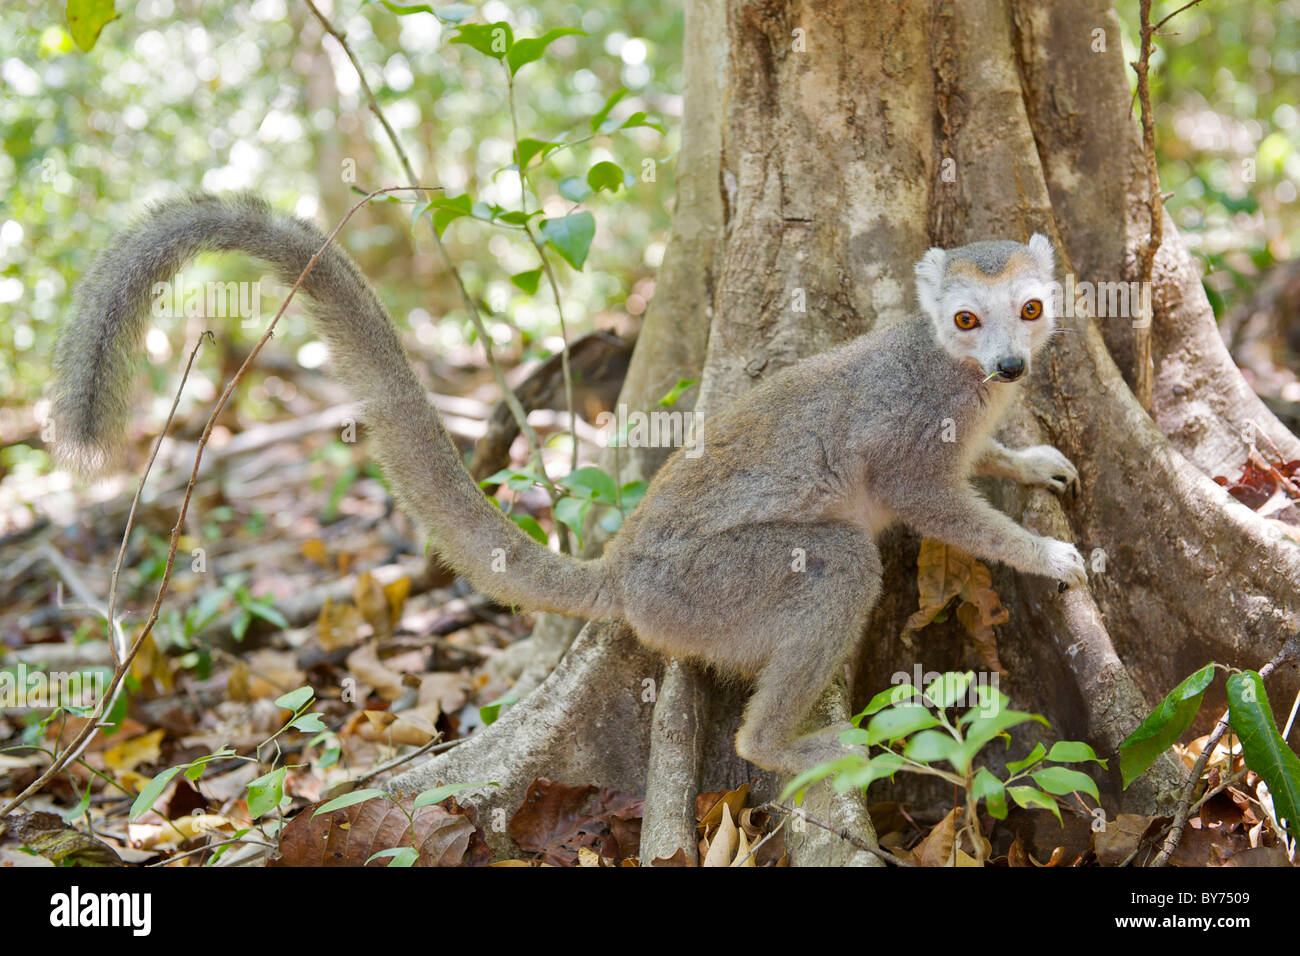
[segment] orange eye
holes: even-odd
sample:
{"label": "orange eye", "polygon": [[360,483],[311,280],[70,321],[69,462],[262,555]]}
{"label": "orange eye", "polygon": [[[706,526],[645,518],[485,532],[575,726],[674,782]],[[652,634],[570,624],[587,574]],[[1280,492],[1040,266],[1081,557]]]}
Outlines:
{"label": "orange eye", "polygon": [[969,311],[961,311],[955,314],[954,319],[955,324],[959,329],[968,331],[979,327],[981,323],[978,317],[973,313]]}
{"label": "orange eye", "polygon": [[1029,321],[1037,320],[1043,313],[1043,306],[1041,301],[1037,299],[1032,299],[1025,303],[1022,307],[1020,314],[1022,319]]}

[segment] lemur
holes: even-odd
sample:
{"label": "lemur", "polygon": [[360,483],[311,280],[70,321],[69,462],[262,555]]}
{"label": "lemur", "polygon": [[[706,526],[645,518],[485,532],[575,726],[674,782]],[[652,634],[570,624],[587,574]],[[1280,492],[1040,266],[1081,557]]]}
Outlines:
{"label": "lemur", "polygon": [[[880,531],[895,521],[982,558],[1075,585],[1086,582],[1085,563],[1074,545],[1030,532],[990,505],[971,484],[972,475],[998,475],[1060,491],[1077,477],[1071,461],[1050,445],[1011,451],[990,436],[1053,327],[1053,250],[1042,234],[1027,242],[984,241],[949,250],[931,248],[914,267],[920,318],[874,332],[780,371],[710,418],[704,453],[690,458],[678,450],[655,475],[640,503],[598,559],[584,560],[549,550],[525,534],[477,488],[412,369],[393,325],[368,281],[337,243],[328,246],[302,285],[337,374],[359,399],[373,450],[401,506],[427,533],[440,556],[476,588],[504,604],[590,619],[625,619],[649,648],[754,680],[735,743],[738,754],[763,769],[794,773],[847,752],[837,726],[801,733],[818,699],[851,653],[881,592]],[[110,463],[124,430],[152,292],[201,251],[240,251],[272,264],[283,281],[293,283],[326,239],[312,224],[277,212],[252,195],[195,195],[162,203],[110,241],[78,286],[75,311],[56,344],[52,413],[56,454],[86,475]]]}

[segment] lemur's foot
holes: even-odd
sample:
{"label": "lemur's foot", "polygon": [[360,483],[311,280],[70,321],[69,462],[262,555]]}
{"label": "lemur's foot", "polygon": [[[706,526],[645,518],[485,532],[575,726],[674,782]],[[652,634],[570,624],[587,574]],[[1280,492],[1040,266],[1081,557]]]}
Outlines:
{"label": "lemur's foot", "polygon": [[1077,481],[1078,475],[1077,469],[1063,453],[1048,444],[1022,449],[1017,456],[1021,483],[1046,487],[1058,493],[1064,493],[1070,484]]}
{"label": "lemur's foot", "polygon": [[1061,582],[1066,585],[1084,587],[1087,583],[1086,564],[1083,557],[1073,545],[1067,542],[1047,537],[1043,542],[1046,566],[1042,573]]}

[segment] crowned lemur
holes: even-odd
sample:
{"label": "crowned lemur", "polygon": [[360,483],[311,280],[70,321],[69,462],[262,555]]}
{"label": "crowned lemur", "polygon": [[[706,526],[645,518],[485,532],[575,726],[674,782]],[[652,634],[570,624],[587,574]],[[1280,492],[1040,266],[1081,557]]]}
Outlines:
{"label": "crowned lemur", "polygon": [[[507,605],[593,619],[624,618],[649,647],[755,680],[735,744],[738,753],[761,768],[792,772],[843,754],[839,725],[801,734],[817,700],[851,653],[880,592],[882,567],[874,538],[894,520],[973,555],[1072,584],[1085,583],[1085,562],[1072,544],[1031,533],[988,503],[970,484],[972,475],[997,475],[1062,491],[1077,475],[1070,461],[1050,445],[1011,451],[990,436],[1053,327],[1051,244],[1037,233],[1026,243],[987,240],[951,250],[930,249],[915,266],[917,296],[924,319],[877,331],[777,373],[710,419],[703,454],[670,456],[602,557],[585,561],[546,549],[519,528],[475,486],[417,378],[384,308],[356,264],[331,243],[302,284],[339,375],[360,400],[374,452],[401,505],[425,529],[442,558],[481,591]],[[52,415],[61,458],[89,474],[105,466],[124,430],[152,293],[200,251],[239,250],[273,265],[284,282],[293,282],[326,239],[313,225],[274,211],[256,197],[198,195],[163,203],[111,241],[79,285],[76,311],[57,343]]]}

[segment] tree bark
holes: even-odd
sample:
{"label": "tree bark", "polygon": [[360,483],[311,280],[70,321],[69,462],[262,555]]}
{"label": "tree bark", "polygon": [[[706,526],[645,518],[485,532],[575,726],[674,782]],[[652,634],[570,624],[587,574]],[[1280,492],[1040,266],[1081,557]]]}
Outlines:
{"label": "tree bark", "polygon": [[[703,374],[697,409],[710,414],[784,366],[881,325],[914,320],[911,267],[928,246],[1047,233],[1057,245],[1062,271],[1093,282],[1126,280],[1146,234],[1138,146],[1115,13],[1100,1],[963,0],[862,5],[839,0],[700,0],[687,4],[685,116],[673,234],[621,400],[631,408],[648,408],[679,378]],[[1204,294],[1176,230],[1167,222],[1155,280],[1153,419],[1131,394],[1133,328],[1122,319],[1068,318],[1001,433],[1011,445],[1054,443],[1080,468],[1079,492],[1064,498],[990,482],[992,500],[1033,530],[1074,541],[1093,562],[1090,589],[1058,594],[1055,583],[994,567],[994,583],[1011,617],[997,635],[1012,702],[1051,718],[1053,739],[1083,739],[1106,757],[1172,685],[1209,660],[1257,668],[1300,623],[1300,548],[1275,525],[1236,502],[1209,478],[1241,466],[1245,423],[1253,422],[1291,457],[1300,457],[1300,444],[1254,397],[1223,350]],[[694,845],[693,793],[753,780],[759,796],[774,796],[781,782],[741,762],[730,747],[743,695],[675,662],[666,669],[622,627],[588,625],[539,689],[471,741],[394,781],[406,791],[452,781],[495,779],[504,785],[484,799],[513,812],[532,777],[542,775],[647,793],[642,861]],[[881,539],[887,577],[849,684],[858,700],[887,686],[894,673],[983,667],[953,625],[928,627],[908,652],[897,638],[916,604],[916,536],[896,528]],[[1149,811],[1168,804],[1186,773],[1169,757],[1123,794],[1116,769],[1098,774],[1108,810]],[[816,827],[787,839],[795,863],[876,862]],[[861,795],[834,798],[822,787],[810,791],[810,814],[874,840]],[[877,785],[893,799],[952,799],[901,778]],[[626,450],[621,471],[650,475],[663,458],[658,450]],[[850,712],[849,696],[841,685],[823,701],[827,715]],[[1280,702],[1295,692],[1295,674],[1277,676]],[[513,852],[503,831],[489,835],[498,854]]]}

